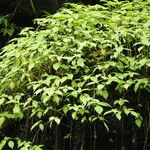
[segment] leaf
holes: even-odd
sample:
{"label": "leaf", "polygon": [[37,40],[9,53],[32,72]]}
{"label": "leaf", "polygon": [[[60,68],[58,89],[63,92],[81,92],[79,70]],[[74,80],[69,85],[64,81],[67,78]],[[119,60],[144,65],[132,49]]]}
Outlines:
{"label": "leaf", "polygon": [[121,52],[122,52],[123,48],[121,45],[120,47],[116,47],[116,52],[114,53],[114,57],[117,58]]}
{"label": "leaf", "polygon": [[8,144],[8,145],[12,150],[14,147],[14,142],[13,141],[9,141]]}
{"label": "leaf", "polygon": [[106,90],[102,90],[102,95],[106,100],[108,97],[108,92]]}
{"label": "leaf", "polygon": [[72,80],[73,78],[73,74],[67,74],[68,78],[68,79]]}
{"label": "leaf", "polygon": [[4,141],[3,139],[0,143],[0,150],[4,150],[3,149],[5,145],[8,140],[7,136],[6,138],[5,136]]}
{"label": "leaf", "polygon": [[5,99],[6,98],[1,98],[0,101],[0,105],[2,105],[4,103]]}
{"label": "leaf", "polygon": [[100,50],[102,55],[106,55],[106,49],[102,49]]}
{"label": "leaf", "polygon": [[141,81],[139,81],[135,84],[134,89],[134,91],[137,92],[137,91],[140,87]]}
{"label": "leaf", "polygon": [[142,37],[141,41],[143,45],[145,45],[149,46],[150,44],[150,42],[147,36],[146,35]]}
{"label": "leaf", "polygon": [[81,119],[81,123],[84,123],[86,121],[86,117],[84,117]]}
{"label": "leaf", "polygon": [[115,105],[118,104],[121,106],[123,106],[125,102],[126,103],[129,101],[122,99],[118,100],[117,99],[114,103]]}
{"label": "leaf", "polygon": [[124,112],[127,116],[129,114],[131,110],[126,108],[124,108]]}
{"label": "leaf", "polygon": [[20,94],[21,95],[16,95],[15,98],[15,100],[19,102],[21,98],[22,95]]}
{"label": "leaf", "polygon": [[100,84],[96,87],[100,90],[102,90],[104,87],[104,85],[102,84]]}
{"label": "leaf", "polygon": [[55,95],[53,97],[53,101],[57,104],[59,104],[60,100],[59,96]]}
{"label": "leaf", "polygon": [[118,120],[121,120],[121,114],[120,113],[116,113],[116,118],[117,116]]}
{"label": "leaf", "polygon": [[63,112],[66,114],[69,110],[67,106],[64,106],[63,108]]}
{"label": "leaf", "polygon": [[33,67],[34,69],[35,64],[33,62],[29,64],[28,68],[29,72]]}
{"label": "leaf", "polygon": [[134,112],[136,111],[131,111],[131,113],[134,117],[138,118],[138,113]]}
{"label": "leaf", "polygon": [[77,84],[75,80],[73,80],[71,84],[73,88],[77,87]]}
{"label": "leaf", "polygon": [[34,100],[33,102],[32,100],[32,106],[35,108],[39,107],[38,106],[38,102]]}
{"label": "leaf", "polygon": [[124,83],[124,88],[127,90],[130,85],[131,84],[126,83],[125,85]]}
{"label": "leaf", "polygon": [[71,134],[66,134],[68,135],[65,135],[63,139],[70,139],[71,138]]}
{"label": "leaf", "polygon": [[104,125],[107,130],[108,132],[109,130],[109,129],[106,123],[103,121],[103,123]]}
{"label": "leaf", "polygon": [[21,150],[29,150],[27,146],[26,148],[25,146],[20,149]]}
{"label": "leaf", "polygon": [[98,103],[100,106],[111,107],[107,102],[103,102],[99,101]]}
{"label": "leaf", "polygon": [[37,114],[38,118],[41,118],[43,114],[40,110]]}
{"label": "leaf", "polygon": [[72,118],[74,119],[78,118],[76,117],[77,113],[78,112],[73,112],[72,114]]}
{"label": "leaf", "polygon": [[88,101],[89,99],[84,95],[80,95],[80,101],[85,105]]}
{"label": "leaf", "polygon": [[40,122],[43,122],[40,120],[36,122],[32,125],[32,126],[30,130],[32,131],[34,128],[40,124]]}
{"label": "leaf", "polygon": [[135,120],[136,125],[140,128],[142,123],[142,120],[138,119]]}
{"label": "leaf", "polygon": [[61,81],[60,79],[56,79],[54,82],[57,87],[59,87],[59,85]]}
{"label": "leaf", "polygon": [[12,90],[16,87],[15,86],[14,82],[10,82],[10,87]]}
{"label": "leaf", "polygon": [[5,117],[3,116],[1,117],[0,118],[0,129],[5,121]]}
{"label": "leaf", "polygon": [[58,126],[60,123],[60,118],[56,117],[55,116],[55,121],[57,124]]}
{"label": "leaf", "polygon": [[39,89],[34,93],[37,95],[42,92],[43,89],[41,89],[43,88]]}
{"label": "leaf", "polygon": [[65,82],[68,78],[66,76],[64,77],[61,78],[61,83]]}
{"label": "leaf", "polygon": [[98,83],[98,81],[97,77],[93,76],[95,77],[90,77],[90,78],[94,83]]}
{"label": "leaf", "polygon": [[16,103],[13,109],[13,113],[20,113],[21,111],[20,106],[17,104]]}
{"label": "leaf", "polygon": [[50,125],[50,127],[52,123],[54,120],[57,124],[58,126],[60,123],[60,118],[52,116],[49,118]]}
{"label": "leaf", "polygon": [[82,116],[85,112],[84,109],[79,109],[79,112]]}
{"label": "leaf", "polygon": [[103,112],[103,108],[102,107],[97,105],[95,108],[94,108],[97,113],[100,114]]}
{"label": "leaf", "polygon": [[44,129],[44,125],[40,123],[39,126],[40,130],[43,131]]}
{"label": "leaf", "polygon": [[53,63],[53,67],[55,70],[56,71],[60,68],[61,64],[62,63],[58,62],[54,64]]}
{"label": "leaf", "polygon": [[83,67],[84,67],[84,59],[80,58],[77,60],[77,65]]}

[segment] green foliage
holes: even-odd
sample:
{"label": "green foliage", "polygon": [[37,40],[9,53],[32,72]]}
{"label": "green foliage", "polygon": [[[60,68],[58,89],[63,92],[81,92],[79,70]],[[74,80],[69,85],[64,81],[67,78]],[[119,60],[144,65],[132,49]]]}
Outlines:
{"label": "green foliage", "polygon": [[3,36],[5,35],[12,36],[15,30],[15,28],[14,24],[9,23],[8,18],[8,16],[0,16],[0,33],[4,35]]}
{"label": "green foliage", "polygon": [[0,141],[0,150],[4,149],[8,149],[8,148],[12,149],[23,150],[30,150],[28,149],[33,150],[42,150],[42,145],[36,146],[38,145],[32,145],[31,142],[21,141],[20,139],[16,138],[5,137],[4,140]]}
{"label": "green foliage", "polygon": [[[0,125],[1,129],[11,118],[12,120],[26,118],[29,113],[29,119],[32,119],[32,123],[31,130],[38,127],[42,132],[48,124],[50,127],[61,124],[62,118],[72,116],[72,120],[80,120],[82,123],[87,122],[93,122],[97,120],[103,123],[107,130],[109,129],[107,122],[115,119],[120,121],[124,115],[132,117],[139,128],[142,122],[142,118],[140,114],[138,105],[143,99],[139,97],[134,108],[131,104],[135,97],[129,96],[130,91],[137,95],[144,90],[150,92],[150,80],[149,80],[150,66],[150,2],[108,2],[105,7],[99,5],[91,6],[87,6],[72,4],[66,4],[64,8],[57,13],[40,19],[36,19],[36,23],[39,25],[37,29],[30,28],[26,28],[21,31],[19,38],[11,40],[10,44],[4,47],[0,57],[0,87]],[[12,141],[8,147],[13,147]]]}

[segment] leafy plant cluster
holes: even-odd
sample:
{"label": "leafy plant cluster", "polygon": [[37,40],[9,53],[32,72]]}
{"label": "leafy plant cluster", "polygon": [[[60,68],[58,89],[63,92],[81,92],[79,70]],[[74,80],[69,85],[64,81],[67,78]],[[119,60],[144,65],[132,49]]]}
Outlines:
{"label": "leafy plant cluster", "polygon": [[42,150],[41,147],[41,145],[37,146],[36,145],[32,146],[31,143],[31,142],[22,141],[19,139],[18,138],[14,139],[7,137],[5,137],[4,140],[3,139],[0,143],[0,149],[5,149],[3,148],[8,149],[9,148],[14,149],[14,148],[18,150],[29,150],[27,149],[34,150]]}
{"label": "leafy plant cluster", "polygon": [[142,106],[140,105],[143,101],[142,92],[150,93],[150,78],[149,80],[150,67],[150,2],[116,2],[108,1],[103,6],[99,5],[92,6],[88,6],[73,4],[66,4],[60,11],[53,15],[49,15],[44,18],[34,20],[39,25],[36,29],[30,28],[26,28],[21,31],[20,37],[11,40],[9,44],[3,48],[0,58],[0,87],[0,127],[3,131],[5,127],[10,121],[28,119],[31,134],[35,129],[43,131],[47,128],[62,124],[64,118],[70,120],[81,121],[81,123],[98,121],[104,125],[107,130],[109,130],[109,125],[116,120],[120,121],[125,117],[132,118],[137,126],[140,127],[142,122]]}
{"label": "leafy plant cluster", "polygon": [[15,25],[10,23],[9,23],[8,19],[9,20],[8,16],[0,16],[0,34],[3,34],[3,36],[8,35],[8,36],[12,36],[15,30]]}
{"label": "leafy plant cluster", "polygon": [[4,46],[4,44],[5,46],[7,42],[12,38],[14,34],[17,29],[17,26],[15,24],[11,23],[10,24],[9,18],[10,20],[10,16],[6,15],[7,16],[0,16],[0,48]]}

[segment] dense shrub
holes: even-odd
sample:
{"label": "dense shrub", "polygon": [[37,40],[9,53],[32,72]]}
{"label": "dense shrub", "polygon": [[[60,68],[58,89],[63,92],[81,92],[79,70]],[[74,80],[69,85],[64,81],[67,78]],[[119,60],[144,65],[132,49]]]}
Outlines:
{"label": "dense shrub", "polygon": [[[150,80],[149,80],[150,66],[150,2],[108,2],[103,6],[98,5],[92,6],[86,6],[74,4],[67,4],[57,13],[53,15],[49,15],[45,18],[40,19],[36,19],[36,23],[39,25],[37,29],[29,28],[22,30],[19,37],[10,41],[10,44],[4,47],[0,57],[0,86],[1,84],[0,93],[0,126],[2,130],[3,136],[9,136],[12,134],[7,133],[5,129],[11,123],[20,126],[19,133],[14,130],[14,136],[25,140],[32,140],[32,143],[49,145],[49,149],[64,149],[61,141],[63,141],[63,137],[59,138],[58,128],[56,126],[67,126],[68,130],[63,130],[64,127],[62,127],[64,138],[70,138],[70,149],[78,149],[83,146],[83,138],[84,134],[81,134],[80,140],[73,145],[73,140],[77,140],[76,135],[72,128],[76,124],[80,125],[79,128],[83,125],[98,126],[104,126],[107,130],[111,129],[112,124],[118,124],[121,129],[126,126],[126,122],[130,123],[132,127],[130,129],[137,129],[133,122],[140,128],[143,119],[144,132],[147,133],[148,126],[150,121],[145,114],[149,109],[149,100],[148,96],[150,89]],[[145,134],[145,142],[141,141],[144,148],[148,147],[148,135]],[[95,138],[98,133],[97,126],[92,133]],[[46,141],[46,137],[53,137],[53,140]],[[42,130],[44,140],[39,138]],[[53,128],[54,132],[50,131],[48,135],[49,128]],[[125,147],[123,140],[120,147]],[[39,136],[38,140],[34,139]]]}

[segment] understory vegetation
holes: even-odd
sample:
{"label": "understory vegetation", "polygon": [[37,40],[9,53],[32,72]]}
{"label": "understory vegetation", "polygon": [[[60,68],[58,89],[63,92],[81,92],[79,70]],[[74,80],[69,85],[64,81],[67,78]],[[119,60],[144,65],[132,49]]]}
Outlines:
{"label": "understory vegetation", "polygon": [[123,2],[113,1],[103,2],[103,5],[88,6],[76,4],[66,4],[56,13],[52,15],[50,14],[43,18],[35,19],[38,28],[25,28],[20,32],[19,37],[11,40],[6,46],[1,49],[0,60],[0,134],[1,140],[0,145],[0,149],[29,150],[100,150],[98,149],[111,150],[128,150],[132,149],[139,150],[150,150],[150,77],[150,2],[141,2],[136,0],[132,2]]}
{"label": "understory vegetation", "polygon": [[6,46],[7,41],[9,41],[14,34],[17,29],[17,26],[15,24],[11,23],[10,23],[9,19],[9,15],[3,16],[0,15],[0,48],[4,46],[5,44]]}

